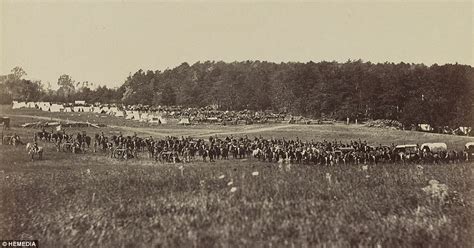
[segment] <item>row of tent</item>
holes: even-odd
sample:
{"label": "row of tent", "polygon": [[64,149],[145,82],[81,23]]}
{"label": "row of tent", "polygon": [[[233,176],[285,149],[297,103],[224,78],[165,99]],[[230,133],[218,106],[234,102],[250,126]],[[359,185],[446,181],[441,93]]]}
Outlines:
{"label": "row of tent", "polygon": [[[213,111],[222,115],[218,117],[214,116],[211,117],[204,114],[210,111],[207,110],[203,113],[193,113],[197,110],[192,109],[188,109],[185,111],[173,111],[169,112],[165,110],[151,113],[137,110],[124,110],[112,105],[88,105],[83,101],[76,101],[74,105],[68,104],[62,104],[46,102],[23,102],[13,101],[12,109],[27,108],[36,108],[43,111],[56,112],[91,112],[101,114],[105,114],[118,117],[123,117],[127,120],[133,120],[155,124],[165,124],[171,122],[184,125],[188,125],[192,122],[201,123],[219,123],[242,124],[250,124],[257,120],[260,115],[268,116],[267,114],[258,112],[252,113],[248,111],[231,112],[227,111]],[[309,124],[309,120],[301,116],[297,116],[285,115],[284,117],[279,116],[278,121],[280,122],[292,124]],[[269,122],[273,119],[264,118]],[[166,120],[165,116],[171,118],[170,120]]]}
{"label": "row of tent", "polygon": [[[153,124],[167,124],[168,120],[161,115],[145,113],[138,111],[126,111],[122,110],[117,107],[113,106],[90,106],[86,105],[76,106],[69,106],[61,104],[52,103],[46,102],[21,102],[13,101],[12,109],[29,108],[34,108],[39,109],[43,111],[54,112],[91,112],[99,114],[106,114],[112,116],[119,117],[123,117],[127,120],[134,120],[142,122],[147,122]],[[178,120],[178,124],[187,125],[191,124],[190,119],[188,118],[182,118]]]}
{"label": "row of tent", "polygon": [[[115,113],[116,118],[117,117],[125,117],[126,120],[134,120],[142,122],[146,122],[152,124],[168,124],[169,120],[164,117],[164,116],[157,114],[146,113],[142,113],[138,111],[120,111]],[[179,118],[177,124],[186,125],[190,125],[191,123],[190,118]]]}
{"label": "row of tent", "polygon": [[30,108],[34,108],[39,109],[43,111],[54,112],[91,112],[93,108],[92,106],[66,106],[62,104],[53,103],[47,102],[23,102],[13,101],[12,104],[12,109]]}
{"label": "row of tent", "polygon": [[72,105],[74,106],[63,104],[54,103],[46,102],[24,102],[12,101],[12,109],[31,108],[35,108],[43,111],[54,112],[90,112],[115,115],[117,113],[124,112],[115,107],[107,106],[101,107],[89,105]]}

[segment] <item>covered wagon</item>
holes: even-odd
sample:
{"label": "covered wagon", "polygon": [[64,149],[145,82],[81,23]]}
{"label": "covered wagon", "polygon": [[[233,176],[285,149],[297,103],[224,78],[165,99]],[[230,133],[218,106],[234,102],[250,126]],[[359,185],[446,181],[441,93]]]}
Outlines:
{"label": "covered wagon", "polygon": [[447,145],[444,143],[425,143],[421,145],[421,150],[427,152],[436,152],[434,153],[441,152],[446,152],[447,150]]}

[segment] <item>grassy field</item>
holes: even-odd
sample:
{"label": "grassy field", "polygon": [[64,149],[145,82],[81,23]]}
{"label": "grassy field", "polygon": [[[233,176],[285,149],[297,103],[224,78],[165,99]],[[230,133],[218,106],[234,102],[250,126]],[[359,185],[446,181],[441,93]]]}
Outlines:
{"label": "grassy field", "polygon": [[[24,147],[0,146],[0,239],[39,239],[41,247],[88,247],[100,245],[106,247],[216,247],[320,246],[443,247],[473,247],[473,164],[410,165],[344,166],[331,167],[300,165],[282,165],[259,162],[255,160],[232,160],[213,163],[171,164],[157,164],[147,159],[120,161],[108,158],[100,154],[72,154],[55,152],[51,144],[42,143],[46,148],[44,161],[29,161]],[[340,125],[310,126],[298,125],[236,126],[232,127],[212,126],[193,126],[189,127],[169,126],[150,127],[100,117],[109,127],[101,129],[87,129],[88,134],[99,131],[158,136],[167,134],[182,135],[253,135],[308,139],[347,140],[360,138],[374,144],[407,143],[421,143],[429,141],[447,142],[450,148],[458,149],[473,138]],[[19,124],[36,119],[32,115],[74,120],[88,117],[84,115],[42,113],[38,111],[2,109],[3,113],[12,116],[13,129],[5,133],[17,132],[25,139],[30,139],[33,132],[38,130],[18,128]],[[430,186],[430,179],[440,182]],[[80,131],[72,128],[70,132]]]}

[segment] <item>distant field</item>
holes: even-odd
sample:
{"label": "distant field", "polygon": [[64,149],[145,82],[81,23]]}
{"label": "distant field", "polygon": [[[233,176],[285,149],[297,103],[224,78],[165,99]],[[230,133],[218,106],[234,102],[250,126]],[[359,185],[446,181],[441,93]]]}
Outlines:
{"label": "distant field", "polygon": [[[254,159],[219,161],[212,163],[195,162],[188,164],[160,164],[147,159],[144,154],[138,160],[120,161],[108,158],[99,153],[74,154],[55,152],[52,144],[41,142],[45,149],[44,161],[29,161],[24,147],[0,146],[0,238],[39,239],[40,247],[90,247],[94,246],[115,247],[230,247],[282,247],[334,246],[341,247],[355,246],[386,247],[472,247],[474,212],[473,163],[430,165],[370,165],[366,171],[360,166],[339,166],[333,167],[302,165],[283,165],[259,162]],[[348,126],[342,124],[314,126],[281,124],[277,125],[222,126],[214,125],[185,127],[170,125],[152,127],[114,117],[102,118],[87,114],[62,113],[54,114],[33,110],[10,110],[3,107],[1,114],[11,115],[13,128],[3,134],[18,133],[26,140],[30,140],[35,129],[18,128],[25,122],[36,121],[35,116],[77,120],[97,118],[109,126],[101,129],[87,128],[89,134],[102,131],[106,133],[119,132],[150,136],[173,135],[210,136],[243,135],[268,137],[347,141],[360,138],[372,144],[444,142],[451,148],[459,149],[472,138],[456,136],[369,128],[354,125]],[[433,178],[446,186],[446,198],[431,195],[422,190]],[[70,129],[70,133],[85,129]],[[20,115],[34,117],[16,117]]]}

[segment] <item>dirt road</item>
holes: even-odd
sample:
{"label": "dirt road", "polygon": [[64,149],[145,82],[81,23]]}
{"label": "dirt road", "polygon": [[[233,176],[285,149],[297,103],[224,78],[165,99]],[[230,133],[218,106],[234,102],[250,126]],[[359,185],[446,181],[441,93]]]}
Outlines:
{"label": "dirt road", "polygon": [[145,133],[149,135],[160,136],[186,136],[199,137],[218,136],[222,136],[240,134],[244,134],[257,133],[265,131],[270,131],[292,127],[295,125],[277,125],[275,126],[262,126],[239,130],[231,130],[233,131],[225,130],[199,129],[183,129],[177,130],[172,128],[160,129],[161,130],[166,130],[169,132],[161,132],[155,129],[147,128],[143,128],[123,126],[111,126],[109,127],[121,129],[126,131],[140,133]]}
{"label": "dirt road", "polygon": [[281,125],[283,124],[275,124],[277,125],[260,126],[253,128],[243,130],[235,131],[215,131],[209,130],[209,132],[197,134],[198,135],[194,135],[195,137],[212,136],[216,135],[218,136],[222,136],[234,134],[244,134],[257,133],[267,131],[272,131],[280,129],[283,129],[296,126],[294,124],[288,125],[290,124]]}

